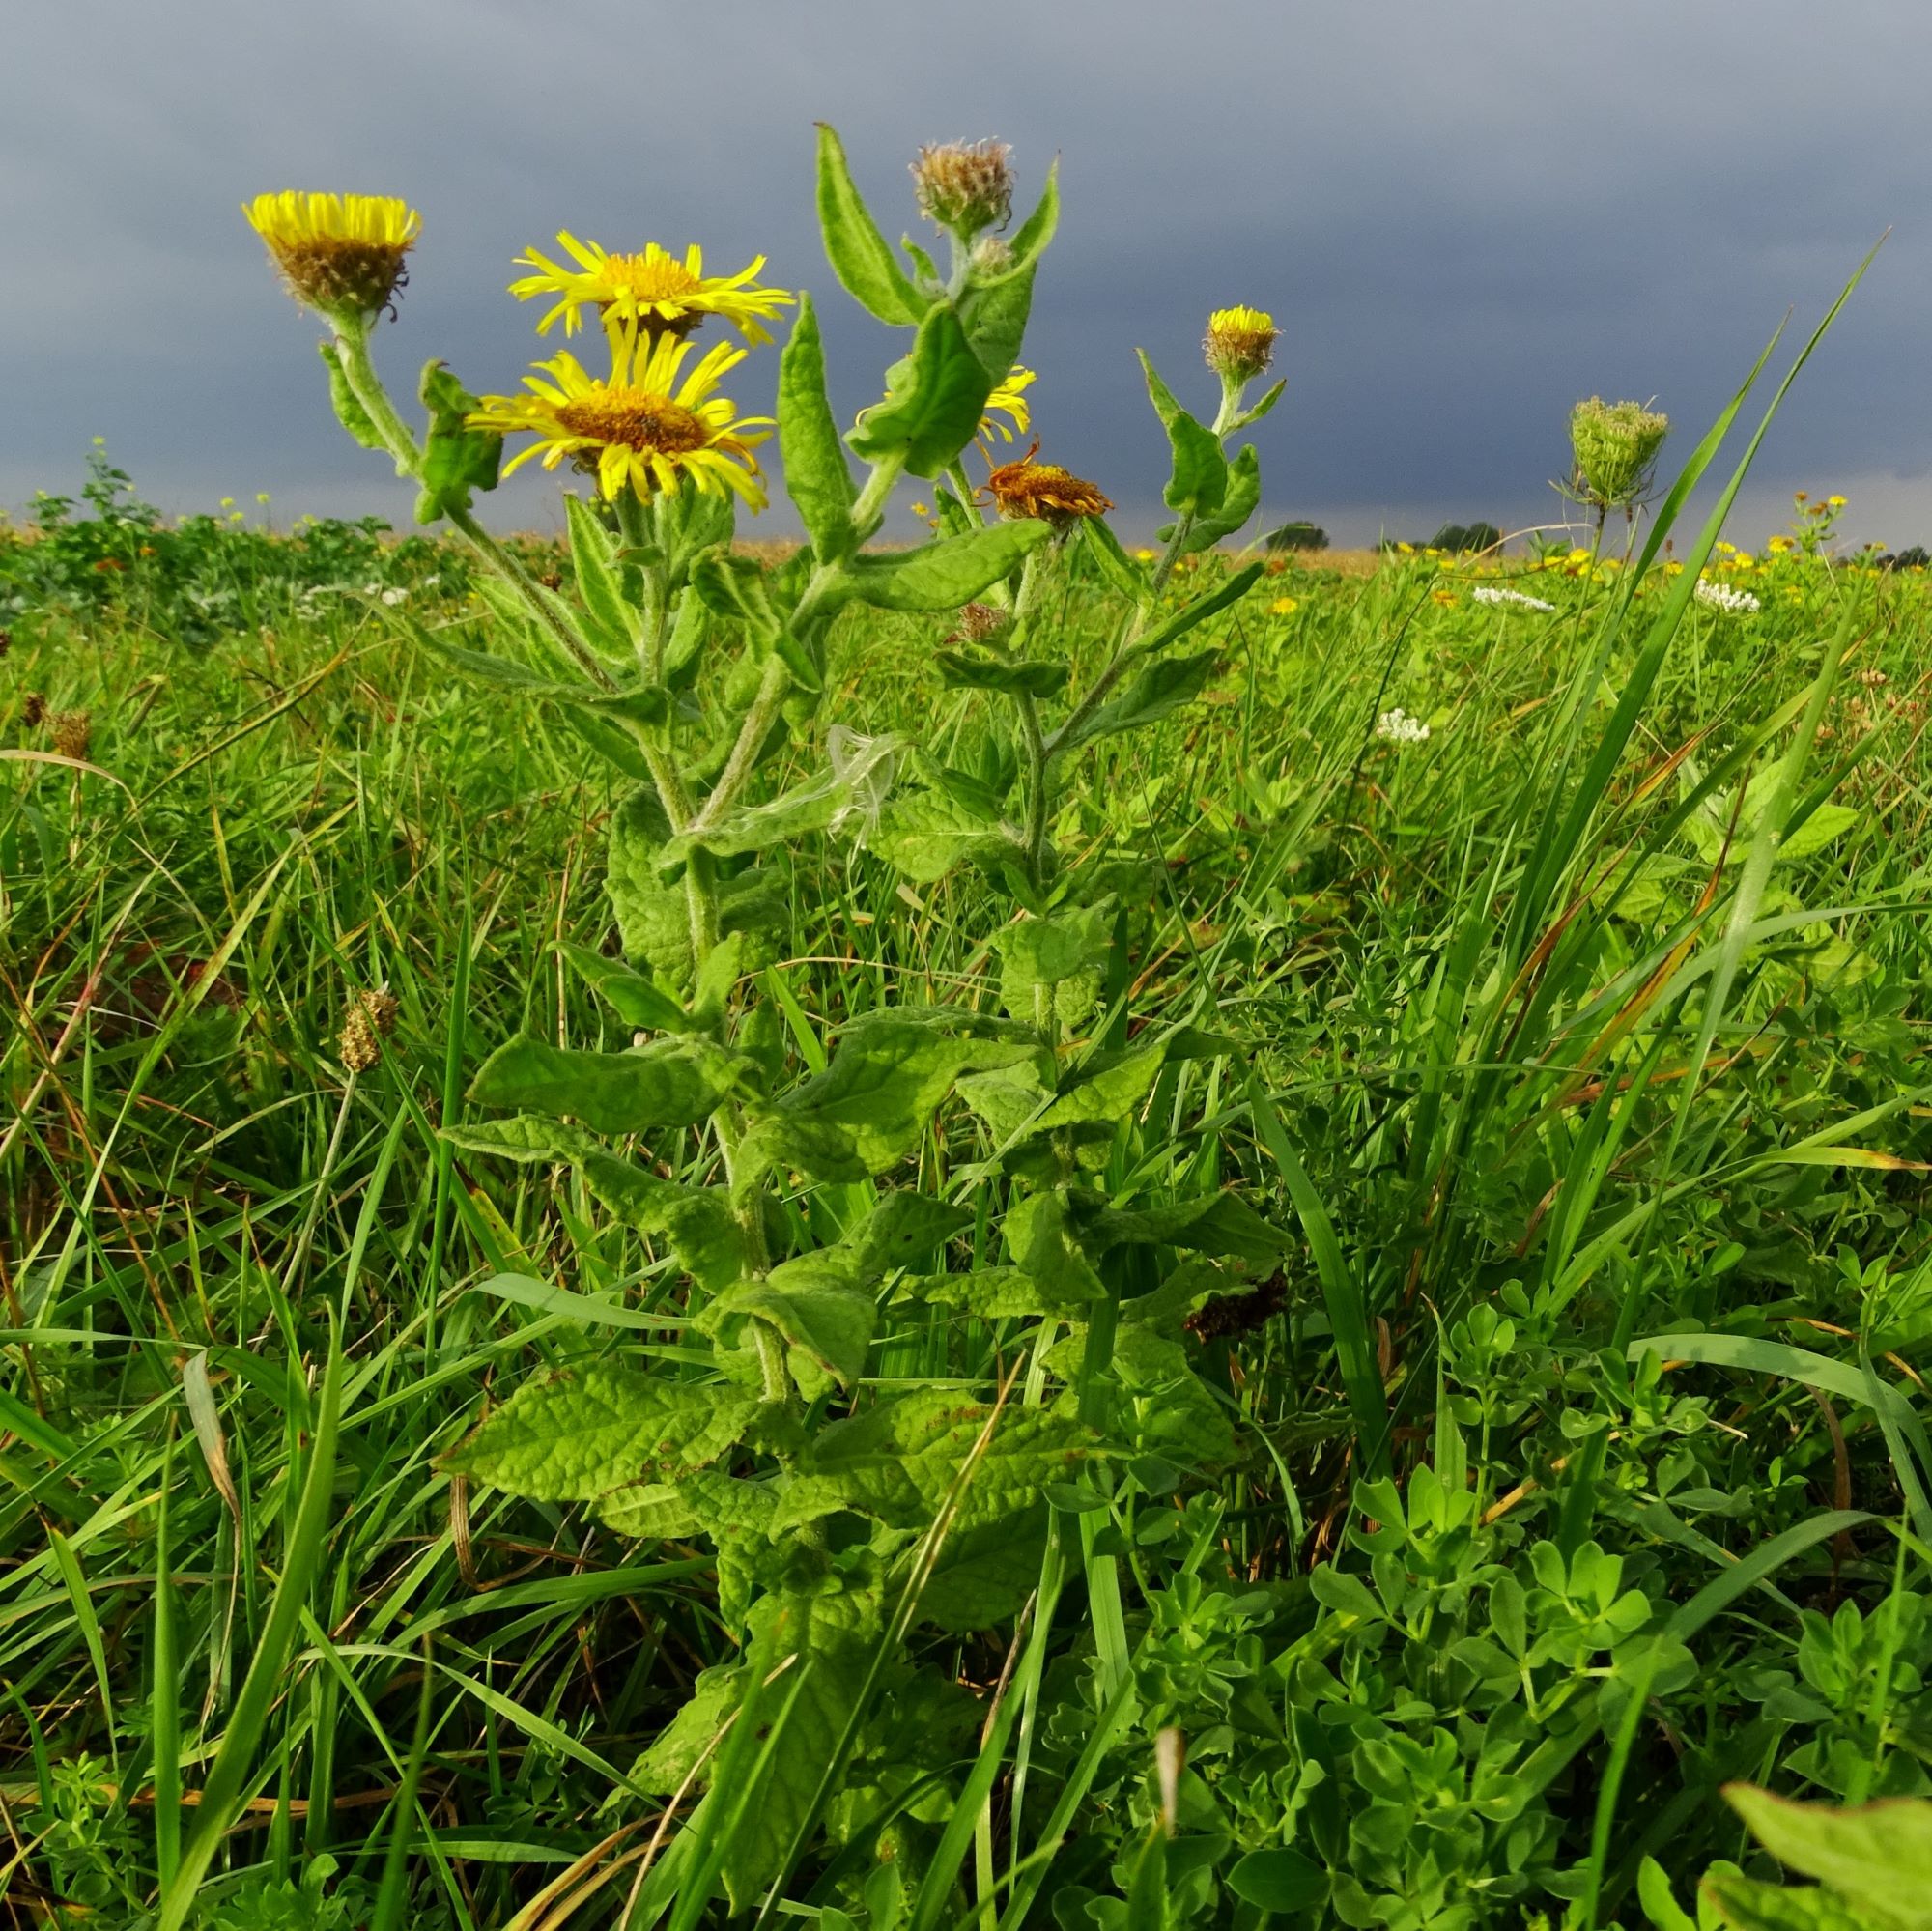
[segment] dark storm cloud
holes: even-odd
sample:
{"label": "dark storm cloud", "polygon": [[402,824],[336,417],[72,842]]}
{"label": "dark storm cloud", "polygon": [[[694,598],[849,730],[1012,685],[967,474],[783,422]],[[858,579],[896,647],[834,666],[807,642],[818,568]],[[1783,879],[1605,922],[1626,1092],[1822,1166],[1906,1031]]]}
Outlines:
{"label": "dark storm cloud", "polygon": [[[1789,307],[1793,348],[1883,227],[1897,230],[1776,428],[1745,517],[1762,526],[1791,486],[1846,489],[1874,535],[1932,538],[1932,394],[1919,374],[1932,298],[1932,152],[1922,137],[1916,6],[1638,3],[1609,14],[1514,4],[1297,6],[1233,0],[986,0],[963,10],[849,0],[674,7],[611,0],[336,0],[300,8],[240,0],[79,1],[14,14],[0,97],[7,194],[0,327],[9,390],[0,501],[72,483],[91,434],[171,508],[269,489],[280,509],[403,510],[408,498],[327,417],[309,326],[274,289],[236,204],[261,187],[326,185],[410,195],[428,223],[399,324],[383,327],[378,353],[398,387],[434,353],[479,387],[511,387],[530,349],[529,315],[501,296],[510,257],[565,225],[611,243],[698,239],[721,266],[768,253],[770,279],[822,291],[841,405],[869,401],[891,340],[838,296],[816,249],[809,178],[813,120],[836,122],[890,233],[911,220],[904,161],[921,139],[1002,134],[1030,182],[1058,151],[1067,207],[1028,338],[1048,453],[1102,480],[1131,522],[1151,522],[1161,447],[1131,355],[1146,345],[1175,381],[1195,380],[1205,309],[1235,300],[1271,307],[1282,324],[1290,398],[1263,431],[1270,515],[1311,515],[1350,538],[1480,515],[1520,523],[1550,514],[1566,408],[1580,394],[1657,396],[1692,441]],[[734,394],[766,402],[771,355],[750,363]],[[542,489],[504,500],[508,520],[547,517]]]}

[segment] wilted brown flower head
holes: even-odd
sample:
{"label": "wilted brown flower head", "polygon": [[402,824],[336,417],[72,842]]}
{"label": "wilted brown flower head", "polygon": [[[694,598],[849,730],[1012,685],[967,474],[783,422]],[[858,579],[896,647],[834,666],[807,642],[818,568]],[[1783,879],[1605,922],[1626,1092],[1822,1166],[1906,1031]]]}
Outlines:
{"label": "wilted brown flower head", "polygon": [[912,167],[917,201],[923,213],[941,226],[971,237],[985,228],[1003,226],[1010,216],[1014,183],[1009,144],[991,139],[970,143],[952,143],[923,146]]}
{"label": "wilted brown flower head", "polygon": [[957,628],[949,641],[957,639],[972,642],[980,642],[995,635],[1010,621],[1010,612],[974,600],[963,606],[957,613]]}
{"label": "wilted brown flower head", "polygon": [[32,690],[24,695],[20,716],[23,726],[30,729],[40,726],[46,714],[46,699],[44,694]]}
{"label": "wilted brown flower head", "polygon": [[54,713],[48,721],[54,749],[60,755],[83,761],[87,758],[91,741],[91,714],[82,708]]}
{"label": "wilted brown flower head", "polygon": [[1115,507],[1095,484],[1075,476],[1062,466],[1033,461],[1037,443],[1025,458],[992,469],[987,486],[1004,519],[1038,518],[1064,530],[1079,518],[1101,515]]}

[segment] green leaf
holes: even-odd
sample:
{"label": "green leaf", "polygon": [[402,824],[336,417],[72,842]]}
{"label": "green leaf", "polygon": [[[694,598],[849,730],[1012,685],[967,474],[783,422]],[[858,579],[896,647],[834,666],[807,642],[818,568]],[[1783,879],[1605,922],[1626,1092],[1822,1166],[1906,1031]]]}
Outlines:
{"label": "green leaf", "polygon": [[973,1211],[910,1188],[888,1192],[873,1208],[859,1219],[841,1237],[838,1246],[848,1255],[857,1280],[874,1280],[894,1269],[914,1264],[973,1223]]}
{"label": "green leaf", "polygon": [[676,997],[620,959],[608,958],[582,946],[566,943],[558,949],[584,984],[629,1027],[673,1033],[692,1030],[692,1019]]}
{"label": "green leaf", "polygon": [[996,523],[906,551],[856,556],[847,564],[854,594],[876,607],[908,611],[952,611],[1011,574],[1029,552],[1050,539],[1053,530],[1042,521],[1028,519]]}
{"label": "green leaf", "polygon": [[1157,654],[1203,622],[1240,600],[1264,574],[1265,565],[1256,562],[1245,566],[1229,577],[1211,591],[1190,603],[1146,636],[1136,646],[1137,651],[1150,655]]}
{"label": "green leaf", "polygon": [[1080,521],[1081,539],[1102,578],[1119,594],[1136,603],[1147,594],[1149,585],[1145,573],[1128,556],[1102,517],[1087,517]]}
{"label": "green leaf", "polygon": [[1164,1063],[1164,1049],[1158,1045],[1115,1056],[1098,1055],[1063,1084],[1052,1104],[1038,1122],[1036,1130],[1042,1131],[1088,1122],[1112,1122],[1132,1117],[1145,1101]]}
{"label": "green leaf", "polygon": [[528,1114],[505,1121],[475,1122],[444,1129],[443,1137],[465,1150],[526,1162],[571,1164],[582,1173],[593,1194],[609,1210],[639,1231],[667,1240],[683,1268],[708,1292],[716,1292],[740,1278],[744,1271],[743,1235],[724,1192],[667,1180],[608,1151],[582,1131]]}
{"label": "green leaf", "polygon": [[716,549],[698,557],[692,567],[691,583],[699,598],[711,612],[742,623],[753,639],[768,648],[781,633],[784,621],[770,598],[767,574],[755,559]]}
{"label": "green leaf", "polygon": [[959,298],[959,313],[970,348],[997,383],[1004,379],[1018,357],[1029,317],[1037,267],[1030,263],[988,282],[969,284]]}
{"label": "green leaf", "polygon": [[863,460],[873,462],[898,457],[912,476],[934,477],[974,438],[995,378],[972,352],[956,311],[941,302],[922,321],[911,354],[888,370],[886,399],[862,412],[845,440]]}
{"label": "green leaf", "polygon": [[503,440],[498,433],[469,427],[467,416],[479,407],[477,400],[438,359],[424,365],[419,394],[430,419],[419,474],[421,489],[414,510],[417,524],[431,524],[456,510],[468,510],[475,490],[492,491],[497,486]]}
{"label": "green leaf", "polygon": [[[847,1509],[875,1518],[890,1527],[924,1529],[947,1499],[962,1467],[994,1415],[992,1407],[923,1390],[827,1426],[806,1453],[778,1509],[774,1532]],[[1043,1409],[1009,1406],[1000,1413],[960,1502],[954,1524],[961,1529],[1042,1511],[1046,1485],[1068,1478],[1095,1449],[1095,1437],[1076,1417]]]}
{"label": "green leaf", "polygon": [[1184,704],[1193,700],[1214,679],[1221,654],[1211,649],[1196,654],[1156,658],[1145,664],[1126,683],[1120,695],[1095,708],[1065,740],[1067,749],[1088,744],[1107,735],[1141,728],[1164,719]]}
{"label": "green leaf", "polygon": [[682,1317],[668,1317],[576,1292],[526,1275],[500,1272],[477,1284],[471,1292],[586,1325],[615,1327],[637,1331],[682,1325]]}
{"label": "green leaf", "polygon": [[1245,429],[1262,420],[1275,408],[1285,391],[1286,380],[1280,379],[1275,382],[1255,403],[1239,412],[1230,425],[1230,434]]}
{"label": "green leaf", "polygon": [[1009,836],[952,796],[927,792],[891,798],[867,845],[915,883],[933,883],[964,864],[978,864],[993,872],[1021,854],[1016,833]]}
{"label": "green leaf", "polygon": [[821,563],[833,561],[849,554],[859,538],[850,519],[856,498],[851,476],[828,401],[821,334],[810,294],[800,294],[798,314],[781,357],[776,412],[785,488]]}
{"label": "green leaf", "polygon": [[[1252,444],[1241,449],[1228,469],[1225,496],[1219,508],[1195,520],[1183,548],[1183,554],[1208,551],[1243,526],[1258,509],[1261,497],[1261,478],[1258,453]],[[1159,532],[1163,541],[1169,539],[1171,526]]]}
{"label": "green leaf", "polygon": [[1009,694],[1024,694],[1038,697],[1049,697],[1066,685],[1072,673],[1070,664],[1033,660],[1015,661],[984,648],[971,648],[963,650],[939,650],[934,657],[943,681],[947,686],[991,690]]}
{"label": "green leaf", "polygon": [[600,1133],[622,1134],[694,1125],[704,1120],[733,1092],[752,1064],[745,1056],[699,1037],[683,1036],[622,1053],[607,1054],[554,1047],[527,1036],[519,1036],[498,1048],[478,1071],[469,1096],[478,1103],[576,1117]]}
{"label": "green leaf", "polygon": [[752,1167],[792,1167],[822,1180],[857,1180],[885,1171],[911,1150],[953,1081],[966,1070],[1009,1063],[1030,1050],[1023,1045],[949,1036],[929,1026],[898,1020],[888,1010],[847,1027],[826,1070],[804,1081],[755,1116],[745,1145]]}
{"label": "green leaf", "polygon": [[743,1803],[723,1862],[723,1876],[731,1913],[743,1912],[755,1905],[776,1875],[817,1797],[822,1773],[838,1748],[850,1712],[866,1689],[880,1633],[881,1604],[877,1592],[845,1587],[820,1593],[787,1592],[768,1596],[752,1606],[748,1673],[767,1677],[790,1660],[790,1667],[772,1684],[765,1708],[768,1721],[781,1708],[785,1712],[764,1776]]}
{"label": "green leaf", "polygon": [[1223,1191],[1193,1200],[1135,1210],[1119,1210],[1100,1205],[1096,1197],[1073,1196],[1076,1235],[1086,1252],[1096,1259],[1118,1245],[1168,1245],[1211,1256],[1231,1256],[1262,1264],[1272,1263],[1294,1244],[1292,1235],[1267,1221],[1236,1195]]}
{"label": "green leaf", "polygon": [[881,321],[896,326],[918,324],[928,307],[896,261],[853,181],[839,138],[830,126],[820,123],[818,128],[816,204],[827,260],[846,292]]}
{"label": "green leaf", "polygon": [[1111,945],[1116,907],[1111,897],[1044,918],[1025,918],[1002,927],[989,942],[1002,960],[1001,1000],[1016,1017],[1032,1016],[1031,994],[1036,987],[1052,987],[1094,972],[1105,961]]}
{"label": "green leaf", "polygon": [[1046,1299],[1045,1312],[1062,1314],[1104,1297],[1105,1289],[1078,1241],[1065,1192],[1053,1188],[1029,1195],[1009,1210],[1004,1223],[1004,1235],[1014,1262],[1037,1285]]}
{"label": "green leaf", "polygon": [[1249,1852],[1238,1860],[1227,1875],[1227,1886],[1237,1897],[1267,1912],[1287,1915],[1312,1911],[1322,1903],[1328,1891],[1327,1871],[1298,1852],[1288,1848],[1272,1848]]}
{"label": "green leaf", "polygon": [[777,1265],[764,1280],[742,1282],[718,1296],[692,1323],[698,1331],[729,1338],[739,1332],[736,1323],[753,1316],[774,1326],[791,1348],[802,1350],[826,1374],[849,1390],[862,1375],[877,1314],[872,1297],[857,1289],[851,1258],[834,1249],[800,1256]]}
{"label": "green leaf", "polygon": [[1144,352],[1139,352],[1151,397],[1168,434],[1172,452],[1172,474],[1162,494],[1166,505],[1187,518],[1210,515],[1221,508],[1228,488],[1229,467],[1218,438],[1177,403]]}
{"label": "green leaf", "polygon": [[609,653],[633,652],[641,634],[641,614],[626,596],[613,540],[586,502],[572,493],[564,497],[574,577],[590,619],[603,634],[600,640]]}
{"label": "green leaf", "polygon": [[759,1407],[758,1395],[724,1384],[675,1380],[612,1361],[554,1370],[525,1382],[510,1399],[441,1458],[442,1467],[536,1500],[590,1500],[634,1484],[675,1477],[714,1462],[740,1441]]}
{"label": "green leaf", "polygon": [[862,810],[869,812],[881,788],[889,788],[900,742],[885,735],[866,742],[862,751],[844,761],[841,768],[823,770],[768,803],[736,806],[714,825],[690,828],[666,841],[657,856],[661,871],[684,862],[691,850],[700,848],[721,856],[738,855],[792,842],[810,834],[837,828],[845,815]]}
{"label": "green leaf", "polygon": [[630,1779],[639,1791],[668,1797],[679,1791],[696,1773],[701,1786],[710,1780],[705,1774],[719,1731],[738,1705],[747,1665],[741,1661],[704,1670],[696,1677],[691,1696],[633,1766]]}
{"label": "green leaf", "polygon": [[1067,1268],[1061,1276],[1077,1290],[1070,1294],[1052,1292],[1025,1270],[1016,1266],[986,1266],[956,1274],[910,1276],[901,1283],[898,1298],[949,1307],[982,1320],[1079,1318],[1105,1290],[1091,1270],[1082,1278]]}
{"label": "green leaf", "polygon": [[1875,1918],[1859,1912],[1829,1890],[1816,1887],[1784,1888],[1729,1872],[1712,1872],[1704,1879],[1703,1891],[1715,1904],[1724,1923],[1738,1931],[1889,1931],[1894,1920]]}
{"label": "green leaf", "polygon": [[[386,452],[386,446],[380,433],[351,387],[341,362],[338,348],[333,339],[326,339],[318,344],[319,353],[326,365],[331,403],[339,421],[355,441],[368,449]],[[398,474],[405,473],[399,465]]]}
{"label": "green leaf", "polygon": [[1898,1799],[1842,1807],[1827,1803],[1794,1802],[1747,1784],[1726,1784],[1722,1794],[1759,1840],[1782,1864],[1825,1884],[1875,1925],[1904,1931],[1925,1931],[1932,1926],[1932,1800]]}

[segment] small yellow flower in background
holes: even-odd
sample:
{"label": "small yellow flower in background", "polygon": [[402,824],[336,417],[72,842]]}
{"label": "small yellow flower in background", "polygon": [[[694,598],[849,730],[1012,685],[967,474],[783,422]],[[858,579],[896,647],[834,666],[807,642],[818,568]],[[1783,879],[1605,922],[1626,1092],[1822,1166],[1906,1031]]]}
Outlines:
{"label": "small yellow flower in background", "polygon": [[582,472],[596,475],[602,496],[614,499],[628,488],[643,498],[677,486],[684,475],[704,493],[734,492],[756,511],[765,500],[753,449],[764,440],[769,418],[738,418],[733,402],[712,393],[722,377],[745,357],[745,350],[719,343],[680,382],[681,366],[693,345],[670,335],[661,335],[639,358],[621,357],[611,381],[594,380],[568,352],[534,366],[543,373],[524,378],[527,395],[482,397],[469,425],[507,434],[528,433],[538,439],[505,465],[505,474],[535,456],[553,469],[567,457]]}
{"label": "small yellow flower in background", "polygon": [[[996,433],[1005,443],[1013,443],[1016,433],[1024,433],[1030,428],[1030,409],[1024,393],[1037,381],[1037,373],[1015,363],[988,396],[977,433],[983,443],[989,443]],[[996,413],[1010,417],[1012,429],[996,420]]]}
{"label": "small yellow flower in background", "polygon": [[557,298],[538,322],[537,332],[544,335],[560,317],[567,335],[582,327],[581,309],[595,307],[608,328],[683,336],[714,315],[735,327],[747,342],[763,343],[772,339],[761,324],[796,299],[790,292],[755,285],[766,257],[758,256],[734,276],[705,276],[701,248],[691,244],[681,261],[653,241],[638,253],[613,253],[560,231],[556,243],[578,265],[574,268],[555,261],[533,247],[518,263],[537,271],[509,284],[509,292],[521,301],[548,296]]}
{"label": "small yellow flower in background", "polygon": [[1235,306],[1210,313],[1203,344],[1205,359],[1211,370],[1236,384],[1252,381],[1267,371],[1272,359],[1274,345],[1280,333],[1269,313],[1246,306]]}
{"label": "small yellow flower in background", "polygon": [[1836,509],[1841,509],[1847,505],[1847,497],[1833,494],[1826,498],[1828,508]]}
{"label": "small yellow flower in background", "polygon": [[405,258],[420,232],[420,216],[400,198],[287,191],[261,194],[243,205],[243,213],[265,243],[295,298],[327,315],[369,319],[390,304],[406,278]]}
{"label": "small yellow flower in background", "polygon": [[923,502],[915,501],[910,505],[911,511],[915,516],[923,519],[928,517],[932,514],[930,506]]}
{"label": "small yellow flower in background", "polygon": [[1439,588],[1431,592],[1432,600],[1440,605],[1453,606],[1458,602],[1458,595],[1453,591]]}
{"label": "small yellow flower in background", "polygon": [[1135,560],[1142,562],[1149,562],[1153,560],[1156,554],[1151,547],[1139,547],[1133,553]]}
{"label": "small yellow flower in background", "polygon": [[1290,615],[1299,607],[1298,600],[1292,596],[1282,596],[1273,600],[1269,606],[1270,613],[1277,615]]}
{"label": "small yellow flower in background", "polygon": [[1793,550],[1793,539],[1785,535],[1772,535],[1767,540],[1767,551],[1774,554],[1782,554]]}
{"label": "small yellow flower in background", "polygon": [[1397,554],[1406,556],[1411,556],[1416,554],[1414,545],[1406,541],[1398,541],[1395,547]]}

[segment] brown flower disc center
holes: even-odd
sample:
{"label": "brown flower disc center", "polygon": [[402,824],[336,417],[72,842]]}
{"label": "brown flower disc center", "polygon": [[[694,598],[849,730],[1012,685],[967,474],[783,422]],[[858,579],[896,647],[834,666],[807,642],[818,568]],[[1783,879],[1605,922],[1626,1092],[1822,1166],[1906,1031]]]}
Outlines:
{"label": "brown flower disc center", "polygon": [[605,444],[619,444],[642,453],[681,454],[705,447],[710,436],[697,414],[669,399],[639,391],[614,391],[599,396],[576,399],[557,409],[557,421],[572,434]]}

